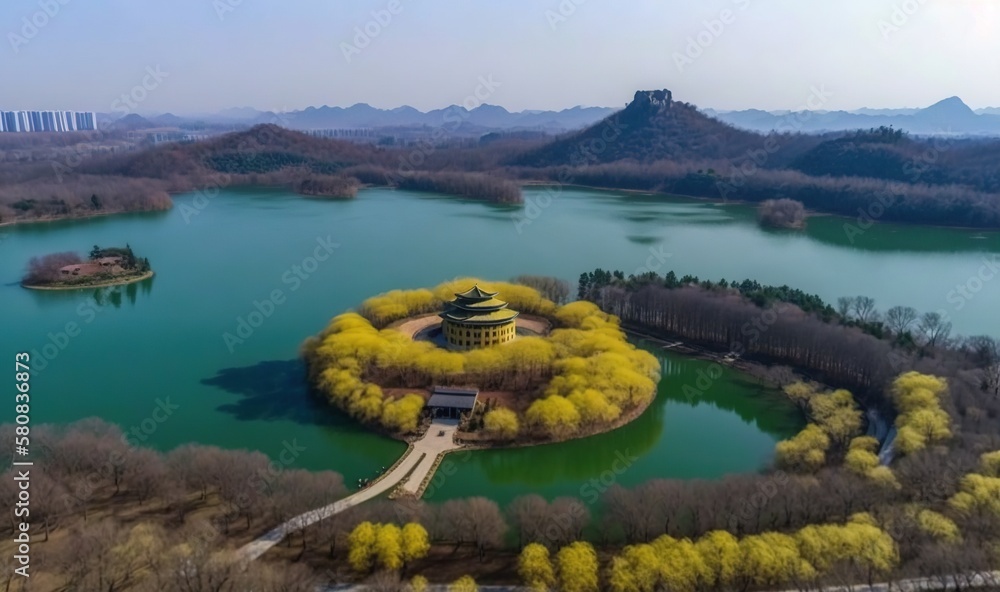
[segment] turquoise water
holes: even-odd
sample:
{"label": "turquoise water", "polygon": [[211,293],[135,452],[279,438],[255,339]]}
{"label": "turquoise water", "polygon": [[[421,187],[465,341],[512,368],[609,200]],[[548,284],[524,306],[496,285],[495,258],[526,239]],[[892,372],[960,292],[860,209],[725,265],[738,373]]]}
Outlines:
{"label": "turquoise water", "polygon": [[[983,261],[1000,253],[1000,234],[877,224],[850,242],[839,217],[813,218],[806,233],[765,232],[756,226],[752,208],[567,188],[542,209],[532,206],[544,190],[527,190],[528,206],[515,208],[381,189],[364,190],[352,201],[308,200],[276,189],[225,190],[199,210],[192,195],[177,197],[173,211],[4,228],[0,233],[0,301],[4,303],[3,356],[26,350],[37,352],[32,411],[34,422],[68,422],[94,415],[119,424],[149,445],[166,450],[189,440],[231,448],[257,449],[276,457],[285,447],[300,448],[293,466],[339,470],[351,482],[393,462],[403,445],[368,433],[307,395],[297,351],[304,338],[319,331],[331,317],[359,304],[364,298],[389,289],[428,286],[463,274],[503,280],[519,274],[557,275],[574,283],[580,273],[599,267],[641,272],[645,268],[733,280],[751,277],[767,283],[787,283],[833,300],[839,295],[872,295],[883,310],[896,303],[948,313],[957,332],[1000,334],[1000,281],[986,281],[959,306],[948,299],[955,286],[975,276]],[[683,398],[681,387],[694,381],[705,362],[664,356],[665,373],[656,402],[638,421],[614,432],[586,440],[536,448],[472,453],[455,460],[455,470],[433,492],[434,499],[476,494],[504,500],[531,490],[553,495],[573,493],[629,458],[628,466],[614,481],[632,485],[653,477],[713,478],[727,473],[756,470],[770,459],[774,442],[794,432],[800,420],[783,400],[737,374],[725,374],[695,405]],[[29,258],[38,254],[126,244],[150,260],[157,274],[152,280],[122,288],[69,292],[31,292],[16,285]]]}

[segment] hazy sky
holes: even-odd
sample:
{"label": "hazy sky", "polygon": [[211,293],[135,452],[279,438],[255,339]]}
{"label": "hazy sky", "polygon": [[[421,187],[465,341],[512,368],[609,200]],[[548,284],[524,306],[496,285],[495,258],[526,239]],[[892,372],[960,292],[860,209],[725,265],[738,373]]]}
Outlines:
{"label": "hazy sky", "polygon": [[[802,107],[815,89],[823,91],[822,109],[923,106],[956,94],[973,107],[1000,106],[1000,7],[998,0],[695,0],[421,0],[2,0],[0,30],[5,38],[0,51],[0,109],[69,109],[113,111],[124,92],[138,112],[199,112],[240,105],[275,110],[366,102],[382,108],[407,104],[425,110],[462,102],[478,90],[482,99],[511,109],[559,109],[578,105],[623,106],[637,89],[670,88],[676,98],[703,107],[785,109]],[[356,27],[376,35],[356,39]]]}

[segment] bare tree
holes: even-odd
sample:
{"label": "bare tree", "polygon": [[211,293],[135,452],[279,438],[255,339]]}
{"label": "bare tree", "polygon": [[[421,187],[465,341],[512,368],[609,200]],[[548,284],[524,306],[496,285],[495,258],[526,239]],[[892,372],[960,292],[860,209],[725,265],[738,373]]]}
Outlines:
{"label": "bare tree", "polygon": [[[267,482],[265,490],[269,492],[271,514],[274,522],[280,523],[314,509],[328,505],[345,496],[347,491],[339,474],[328,471],[313,473],[303,470],[286,470],[281,473],[271,482]],[[303,526],[301,533],[302,546],[305,547],[308,536],[307,527]],[[291,545],[291,536],[287,542]]]}
{"label": "bare tree", "polygon": [[82,259],[77,253],[69,252],[61,252],[38,257],[34,257],[30,259],[28,266],[28,270],[22,281],[27,284],[34,284],[47,283],[59,280],[62,276],[60,269],[65,266],[82,263]]}
{"label": "bare tree", "polygon": [[166,460],[168,469],[172,475],[184,484],[186,488],[200,492],[201,499],[205,499],[209,490],[216,482],[217,475],[215,471],[220,462],[221,451],[218,447],[189,444],[175,449],[168,454]]}
{"label": "bare tree", "polygon": [[890,330],[896,335],[901,335],[908,331],[918,317],[918,313],[913,307],[895,306],[886,311],[886,322]]}
{"label": "bare tree", "polygon": [[130,493],[134,495],[141,506],[146,501],[164,491],[168,476],[168,472],[163,458],[159,453],[149,449],[142,448],[131,451],[131,458],[124,475],[124,481]]}
{"label": "bare tree", "polygon": [[549,508],[545,499],[537,494],[528,494],[514,499],[507,507],[506,513],[518,536],[519,547],[523,548],[527,544],[534,542],[542,542],[544,538],[543,531]]}
{"label": "bare tree", "polygon": [[591,518],[590,512],[581,500],[569,497],[562,497],[554,500],[549,507],[544,534],[546,539],[552,548],[560,548],[573,542],[583,539],[583,532]]}
{"label": "bare tree", "polygon": [[219,456],[215,472],[219,498],[228,510],[222,520],[227,533],[233,517],[241,517],[245,519],[247,529],[251,526],[253,517],[261,511],[269,459],[259,452],[237,451],[225,451]]}
{"label": "bare tree", "polygon": [[129,545],[128,531],[123,530],[114,520],[109,519],[98,522],[93,522],[76,529],[71,534],[74,544],[65,546],[63,554],[56,559],[58,569],[67,582],[69,589],[78,590],[93,590],[105,592],[114,592],[124,589],[136,578],[138,570],[142,567],[139,556]]}
{"label": "bare tree", "polygon": [[507,525],[496,502],[483,497],[473,497],[464,501],[465,509],[468,517],[469,539],[474,543],[479,555],[480,561],[484,560],[487,551],[502,546],[503,538],[507,530]]}
{"label": "bare tree", "polygon": [[850,297],[839,297],[837,300],[837,311],[840,316],[845,319],[848,319],[854,304],[854,299]]}
{"label": "bare tree", "polygon": [[943,346],[947,344],[952,328],[952,323],[946,322],[940,314],[936,312],[928,312],[922,316],[918,327],[924,339],[925,345],[928,347]]}
{"label": "bare tree", "polygon": [[528,286],[537,290],[545,297],[558,304],[564,304],[570,295],[570,284],[563,279],[547,276],[521,275],[511,279],[512,282]]}
{"label": "bare tree", "polygon": [[851,310],[852,310],[857,320],[863,323],[874,322],[877,316],[877,312],[875,308],[875,299],[865,296],[856,296],[853,301]]}

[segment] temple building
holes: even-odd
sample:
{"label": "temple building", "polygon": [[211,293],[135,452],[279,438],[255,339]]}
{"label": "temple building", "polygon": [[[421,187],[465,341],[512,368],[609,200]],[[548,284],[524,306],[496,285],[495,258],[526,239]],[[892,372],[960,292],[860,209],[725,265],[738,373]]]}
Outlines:
{"label": "temple building", "polygon": [[467,291],[455,294],[456,298],[448,303],[445,311],[440,314],[442,320],[442,332],[449,346],[462,350],[490,346],[512,341],[516,336],[515,320],[519,313],[508,308],[508,303],[496,298],[498,292],[486,292],[476,285]]}

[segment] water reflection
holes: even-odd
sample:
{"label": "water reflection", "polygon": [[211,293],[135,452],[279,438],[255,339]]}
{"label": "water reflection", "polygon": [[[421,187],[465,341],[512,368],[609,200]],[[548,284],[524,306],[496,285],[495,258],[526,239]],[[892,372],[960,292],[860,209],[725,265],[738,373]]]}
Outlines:
{"label": "water reflection", "polygon": [[305,366],[301,359],[263,361],[250,366],[217,369],[215,377],[201,379],[200,383],[242,397],[234,402],[218,405],[217,410],[230,414],[242,421],[269,420],[292,420],[300,424],[321,425],[332,425],[336,420],[328,405],[311,396],[305,378]]}
{"label": "water reflection", "polygon": [[[516,449],[481,451],[473,453],[470,459],[493,484],[523,484],[538,487],[564,482],[580,482],[601,474],[623,458],[642,459],[649,456],[656,462],[667,462],[677,451],[663,448],[671,446],[664,434],[666,420],[672,413],[707,405],[720,411],[717,419],[707,418],[703,429],[707,439],[721,418],[735,415],[751,431],[760,431],[777,440],[789,437],[803,427],[803,419],[797,409],[779,392],[762,384],[750,377],[726,368],[720,372],[711,362],[667,353],[655,344],[638,340],[638,345],[655,354],[661,360],[662,374],[656,399],[640,417],[627,425],[611,432],[569,442]],[[698,388],[698,397],[691,397],[685,387]],[[685,442],[689,446],[700,447],[699,442]]]}
{"label": "water reflection", "polygon": [[31,296],[38,307],[45,309],[59,309],[69,303],[80,302],[77,308],[78,312],[88,306],[93,306],[100,309],[107,308],[120,309],[124,302],[134,307],[139,299],[139,294],[146,296],[151,294],[156,275],[144,280],[123,285],[107,286],[92,288],[83,288],[71,290],[24,290]]}

